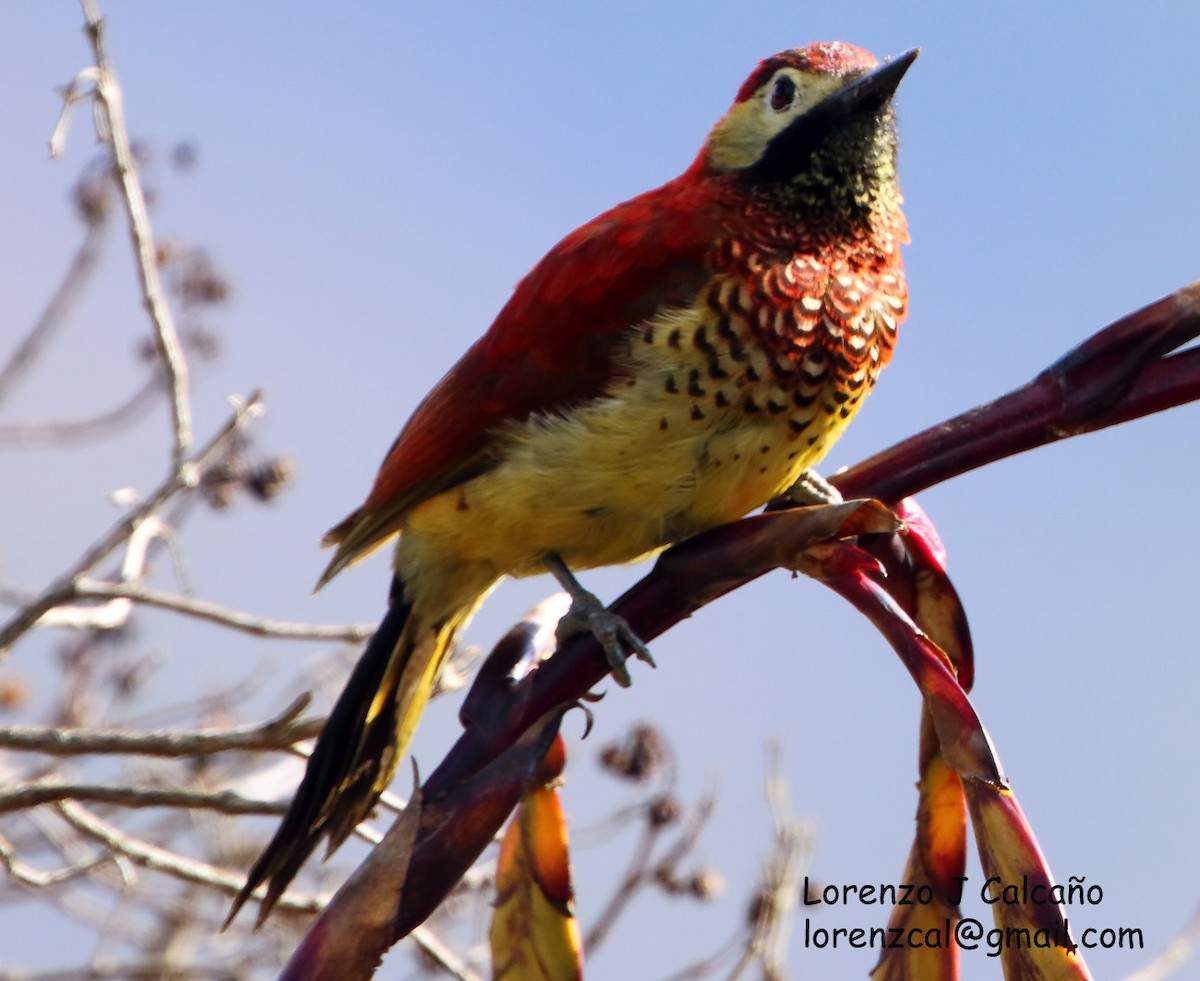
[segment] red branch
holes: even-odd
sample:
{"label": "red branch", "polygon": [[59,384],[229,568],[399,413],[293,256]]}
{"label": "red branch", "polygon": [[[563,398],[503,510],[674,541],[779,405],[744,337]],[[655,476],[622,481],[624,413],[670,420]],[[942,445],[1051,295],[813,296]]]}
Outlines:
{"label": "red branch", "polygon": [[1200,335],[1200,283],[1195,283],[1110,325],[1061,358],[1025,386],[917,434],[830,479],[846,497],[868,496],[895,502],[965,472],[1064,438],[1098,430],[1200,399],[1200,349],[1193,348],[1168,357],[1170,352]]}
{"label": "red branch", "polygon": [[[894,502],[966,471],[1057,440],[1124,422],[1200,399],[1200,348],[1169,353],[1200,335],[1200,286],[1198,282],[1119,320],[1080,345],[1021,388],[911,437],[832,479],[843,495]],[[422,787],[424,807],[439,816],[437,828],[422,822],[393,924],[397,940],[421,922],[453,886],[461,873],[493,837],[507,815],[503,808],[473,807],[471,801],[487,798],[482,772],[532,729],[546,739],[563,707],[580,701],[608,673],[603,652],[591,638],[578,636],[516,686],[503,681],[504,671],[482,670],[471,693],[466,730]],[[754,516],[708,531],[665,552],[648,575],[612,605],[641,638],[651,640],[710,601],[779,566],[796,568],[802,552],[816,542],[894,530],[884,509],[859,501],[836,508],[782,510]],[[871,617],[893,641],[885,622],[899,609],[869,577],[850,573],[831,583]],[[939,683],[952,677],[937,653],[910,647],[901,652],[911,670],[942,692],[958,686]],[[964,746],[961,756],[986,771],[991,747]]]}

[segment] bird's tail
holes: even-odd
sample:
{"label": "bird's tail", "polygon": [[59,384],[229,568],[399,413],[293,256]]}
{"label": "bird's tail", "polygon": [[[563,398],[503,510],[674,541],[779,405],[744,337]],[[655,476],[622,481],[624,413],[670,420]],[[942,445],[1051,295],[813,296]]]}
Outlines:
{"label": "bird's tail", "polygon": [[328,836],[327,858],[370,813],[380,795],[388,787],[428,700],[440,668],[458,630],[474,605],[432,621],[406,597],[399,578],[394,581],[389,609],[357,663],[309,757],[306,772],[275,834],[248,874],[247,882],[234,900],[226,926],[260,883],[267,883],[257,921],[260,925],[323,836]]}

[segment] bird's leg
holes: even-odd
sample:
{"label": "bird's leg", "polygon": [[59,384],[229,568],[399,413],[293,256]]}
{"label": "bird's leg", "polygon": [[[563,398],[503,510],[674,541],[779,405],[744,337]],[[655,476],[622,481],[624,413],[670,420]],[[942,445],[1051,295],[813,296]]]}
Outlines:
{"label": "bird's leg", "polygon": [[560,620],[556,630],[556,639],[560,645],[577,633],[592,633],[604,650],[615,681],[623,687],[628,687],[632,681],[625,662],[626,652],[632,653],[654,668],[655,664],[648,648],[634,633],[624,618],[609,611],[597,597],[582,586],[561,557],[555,553],[546,553],[542,562],[571,598],[570,608]]}
{"label": "bird's leg", "polygon": [[772,502],[775,510],[780,506],[796,505],[800,506],[838,504],[844,502],[840,492],[813,468],[807,468],[800,474],[792,485]]}

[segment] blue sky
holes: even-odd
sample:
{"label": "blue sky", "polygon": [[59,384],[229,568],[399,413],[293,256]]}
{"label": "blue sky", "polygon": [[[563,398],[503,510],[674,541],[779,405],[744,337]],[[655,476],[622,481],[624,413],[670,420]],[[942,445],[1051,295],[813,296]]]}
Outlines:
{"label": "blue sky", "polygon": [[[489,322],[521,275],[563,234],[607,207],[678,174],[759,58],[816,39],[848,39],[882,55],[924,48],[898,94],[912,307],[893,363],[867,407],[824,465],[830,471],[1021,383],[1103,324],[1198,277],[1200,110],[1193,79],[1200,14],[1193,4],[756,5],[728,3],[492,4],[151,4],[106,0],[111,46],[133,134],[163,149],[182,139],[199,146],[199,167],[181,176],[156,168],[163,195],[156,231],[204,244],[235,282],[235,303],[212,320],[226,341],[223,360],[196,373],[195,405],[201,434],[225,417],[224,395],[264,386],[269,404],[261,444],[295,459],[298,479],[276,506],[195,518],[183,541],[196,594],[283,619],[376,620],[386,591],[386,559],[375,557],[312,598],[320,533],[360,501],[389,442],[421,396]],[[1194,842],[1200,746],[1195,501],[1198,411],[1196,406],[1002,462],[922,495],[950,550],[951,570],[972,621],[978,660],[975,701],[1055,873],[1103,885],[1103,904],[1071,911],[1072,924],[1142,927],[1148,950],[1091,954],[1098,977],[1124,974],[1166,945],[1200,902],[1200,860]],[[897,881],[912,831],[919,697],[898,661],[862,620],[819,586],[778,573],[707,609],[656,643],[657,672],[635,665],[633,689],[612,692],[597,709],[597,736],[571,748],[567,804],[580,827],[599,821],[625,792],[593,779],[592,751],[638,718],[656,721],[678,749],[685,795],[716,782],[721,800],[701,851],[730,880],[725,900],[702,908],[645,904],[594,958],[594,977],[640,976],[659,977],[709,951],[739,920],[770,830],[761,788],[764,737],[780,739],[796,809],[818,825],[812,875],[833,884]],[[0,121],[1,338],[19,337],[55,284],[77,235],[65,194],[92,148],[85,116],[77,118],[65,160],[45,159],[61,86],[88,60],[75,5],[15,2],[0,7]],[[0,581],[38,589],[113,519],[103,495],[121,485],[152,486],[165,462],[164,426],[157,416],[124,436],[85,452],[1,450]],[[115,401],[136,376],[129,353],[146,332],[119,234],[98,283],[49,367],[0,420],[82,415]],[[238,678],[251,658],[270,657],[281,678],[314,652],[146,618],[145,635],[168,638],[156,691],[164,704]],[[502,587],[476,620],[468,639],[485,644],[551,587],[541,580]],[[613,853],[579,854],[578,905],[585,926],[612,882]],[[874,959],[795,946],[796,976],[862,977]],[[436,706],[413,748],[427,771],[454,735],[453,704]],[[6,929],[0,910],[0,965],[35,964],[47,956]],[[872,926],[885,918],[877,908],[825,911],[817,925]],[[616,596],[637,573],[619,568],[586,577],[601,596]],[[37,678],[45,643],[21,646],[4,667]],[[965,960],[967,977],[999,976],[997,964]]]}

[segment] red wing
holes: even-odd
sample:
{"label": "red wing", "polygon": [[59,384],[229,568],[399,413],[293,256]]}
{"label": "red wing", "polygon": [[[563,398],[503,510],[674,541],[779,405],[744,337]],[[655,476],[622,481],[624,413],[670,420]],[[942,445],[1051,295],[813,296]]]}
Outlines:
{"label": "red wing", "polygon": [[396,531],[409,507],[488,468],[488,446],[498,425],[563,409],[601,394],[612,379],[614,350],[629,329],[667,307],[691,302],[707,276],[706,256],[717,234],[710,213],[677,181],[618,206],[567,236],[522,280],[485,335],[477,341],[420,404],[389,451],[365,504],[326,538],[342,544],[330,574]]}

